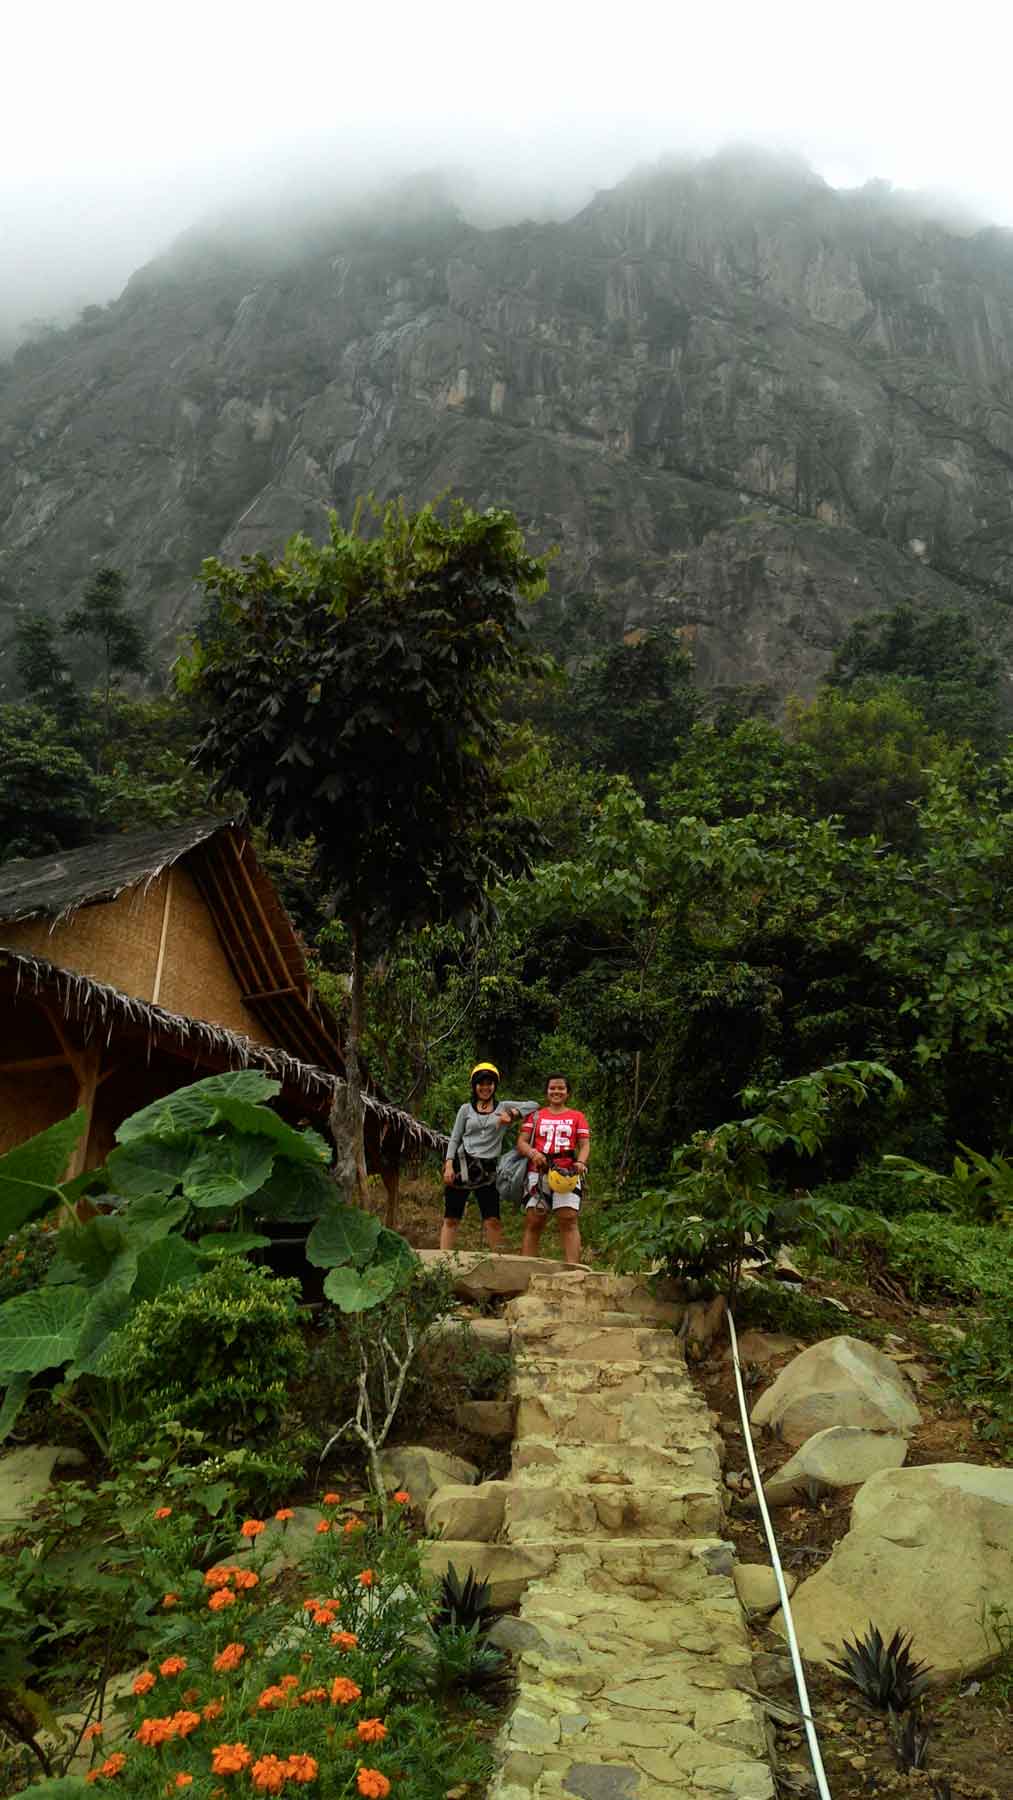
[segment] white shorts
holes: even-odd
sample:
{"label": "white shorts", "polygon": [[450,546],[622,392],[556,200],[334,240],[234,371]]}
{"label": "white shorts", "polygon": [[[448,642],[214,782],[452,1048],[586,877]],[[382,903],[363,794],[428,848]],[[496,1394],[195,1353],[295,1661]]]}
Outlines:
{"label": "white shorts", "polygon": [[525,1209],[545,1213],[568,1208],[576,1212],[580,1210],[582,1189],[581,1184],[571,1192],[566,1194],[556,1192],[549,1187],[544,1176],[535,1177],[536,1185],[532,1186],[527,1197]]}

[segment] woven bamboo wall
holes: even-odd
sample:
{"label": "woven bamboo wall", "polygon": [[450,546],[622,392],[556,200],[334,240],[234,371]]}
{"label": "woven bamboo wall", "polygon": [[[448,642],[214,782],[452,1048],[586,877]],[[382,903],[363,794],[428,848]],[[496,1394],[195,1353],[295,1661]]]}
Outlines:
{"label": "woven bamboo wall", "polygon": [[172,872],[172,889],[167,940],[159,1004],[171,1011],[217,1024],[244,1034],[260,1044],[269,1042],[259,1021],[243,1003],[241,991],[222,946],[211,913],[186,869],[177,864]]}
{"label": "woven bamboo wall", "polygon": [[150,1000],[159,944],[162,915],[162,894],[158,882],[149,889],[136,888],[120,895],[116,900],[85,907],[51,930],[46,920],[25,921],[2,926],[2,944],[18,951],[37,954],[60,966],[80,972],[138,998]]}

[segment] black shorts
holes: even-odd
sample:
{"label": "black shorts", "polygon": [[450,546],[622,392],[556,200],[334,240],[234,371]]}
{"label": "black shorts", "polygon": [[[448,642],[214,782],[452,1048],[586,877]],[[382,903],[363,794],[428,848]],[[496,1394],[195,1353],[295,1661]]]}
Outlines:
{"label": "black shorts", "polygon": [[473,1192],[478,1205],[482,1220],[500,1218],[500,1200],[498,1190],[493,1182],[471,1190],[446,1186],[444,1190],[444,1218],[460,1221],[463,1217],[469,1192]]}

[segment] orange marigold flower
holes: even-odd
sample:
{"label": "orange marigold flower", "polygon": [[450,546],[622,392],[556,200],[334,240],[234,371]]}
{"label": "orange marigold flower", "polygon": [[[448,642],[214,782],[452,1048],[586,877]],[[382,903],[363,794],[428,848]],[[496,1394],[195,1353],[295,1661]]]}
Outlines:
{"label": "orange marigold flower", "polygon": [[247,1539],[254,1539],[264,1532],[266,1527],[264,1522],[256,1519],[247,1519],[240,1528],[240,1535]]}
{"label": "orange marigold flower", "polygon": [[98,1739],[103,1735],[104,1727],[101,1722],[95,1722],[87,1726],[82,1733],[82,1742],[89,1742]]}
{"label": "orange marigold flower", "polygon": [[298,1783],[307,1783],[316,1779],[318,1772],[318,1764],[315,1758],[307,1754],[297,1753],[288,1756],[285,1765],[285,1772],[287,1777],[294,1780]]}
{"label": "orange marigold flower", "polygon": [[213,1567],[206,1572],[204,1578],[204,1585],[212,1589],[218,1589],[228,1586],[233,1571],[228,1567],[219,1565]]}
{"label": "orange marigold flower", "polygon": [[299,1677],[293,1674],[288,1674],[281,1677],[278,1685],[285,1690],[291,1690],[299,1685]]}
{"label": "orange marigold flower", "polygon": [[368,1588],[374,1585],[374,1573],[372,1569],[365,1569],[359,1573],[357,1579],[362,1586]]}
{"label": "orange marigold flower", "polygon": [[337,1506],[340,1502],[341,1498],[340,1494],[333,1492],[327,1492],[323,1497],[322,1503],[325,1505]]}
{"label": "orange marigold flower", "polygon": [[101,1769],[97,1767],[87,1772],[85,1776],[86,1783],[90,1784],[94,1784],[100,1779]]}
{"label": "orange marigold flower", "polygon": [[329,1533],[331,1529],[331,1525],[329,1521],[321,1519],[317,1524],[316,1529],[316,1533],[320,1535]]}
{"label": "orange marigold flower", "polygon": [[390,1793],[391,1783],[381,1772],[363,1766],[358,1769],[356,1779],[358,1791],[367,1800],[385,1800]]}
{"label": "orange marigold flower", "polygon": [[355,1682],[343,1677],[336,1677],[332,1684],[330,1694],[332,1704],[350,1704],[361,1697],[361,1689]]}
{"label": "orange marigold flower", "polygon": [[165,1594],[162,1601],[162,1608],[167,1609],[175,1607],[179,1602],[179,1598],[178,1594],[170,1592]]}
{"label": "orange marigold flower", "polygon": [[290,1508],[282,1508],[277,1510],[274,1516],[276,1521],[285,1523],[294,1517],[294,1509]]}
{"label": "orange marigold flower", "polygon": [[156,1680],[155,1674],[151,1671],[147,1670],[138,1675],[132,1683],[132,1688],[135,1695],[142,1696],[151,1691],[155,1684]]}
{"label": "orange marigold flower", "polygon": [[135,1734],[136,1740],[145,1746],[154,1748],[168,1741],[175,1733],[171,1717],[145,1719]]}
{"label": "orange marigold flower", "polygon": [[232,1672],[238,1667],[245,1654],[245,1646],[238,1642],[229,1642],[214,1659],[213,1667],[216,1672]]}
{"label": "orange marigold flower", "polygon": [[356,1729],[358,1738],[364,1742],[381,1742],[388,1736],[388,1729],[379,1718],[371,1718],[358,1721]]}
{"label": "orange marigold flower", "polygon": [[171,1506],[163,1506],[155,1510],[153,1515],[155,1519],[160,1521],[166,1519],[171,1516],[173,1510]]}
{"label": "orange marigold flower", "polygon": [[351,1517],[345,1523],[343,1529],[346,1534],[351,1534],[358,1530],[363,1529],[363,1521],[357,1517]]}
{"label": "orange marigold flower", "polygon": [[121,1752],[115,1752],[107,1758],[98,1771],[103,1777],[111,1778],[119,1774],[126,1764],[126,1755]]}
{"label": "orange marigold flower", "polygon": [[160,1674],[165,1677],[172,1677],[184,1672],[187,1666],[187,1662],[185,1658],[178,1656],[172,1656],[167,1658],[160,1664],[159,1669]]}
{"label": "orange marigold flower", "polygon": [[288,1691],[278,1684],[267,1686],[260,1694],[256,1702],[258,1710],[273,1710],[287,1703],[288,1699]]}
{"label": "orange marigold flower", "polygon": [[239,1773],[251,1763],[251,1755],[245,1743],[237,1742],[230,1744],[223,1744],[213,1747],[212,1754],[211,1769],[213,1774],[224,1775]]}
{"label": "orange marigold flower", "polygon": [[401,1505],[409,1505],[411,1502],[411,1497],[409,1492],[403,1489],[394,1492],[392,1497],[395,1502]]}
{"label": "orange marigold flower", "polygon": [[358,1644],[358,1638],[356,1634],[345,1631],[339,1631],[331,1634],[330,1642],[341,1649],[348,1649],[355,1648]]}
{"label": "orange marigold flower", "polygon": [[323,1686],[306,1689],[299,1697],[300,1703],[307,1705],[326,1701],[328,1697],[328,1690]]}
{"label": "orange marigold flower", "polygon": [[185,1706],[191,1706],[199,1698],[199,1690],[195,1687],[190,1687],[182,1693],[181,1697],[182,1701]]}
{"label": "orange marigold flower", "polygon": [[260,1584],[260,1576],[253,1571],[239,1569],[234,1572],[233,1579],[236,1590],[243,1591],[251,1590]]}
{"label": "orange marigold flower", "polygon": [[317,1625],[329,1625],[333,1624],[338,1615],[337,1609],[329,1606],[325,1606],[317,1609],[313,1616],[313,1623]]}
{"label": "orange marigold flower", "polygon": [[221,1588],[210,1595],[208,1606],[211,1611],[220,1611],[236,1604],[236,1596],[229,1588]]}
{"label": "orange marigold flower", "polygon": [[280,1793],[284,1785],[287,1771],[285,1763],[274,1754],[267,1754],[258,1759],[252,1766],[250,1774],[254,1787],[269,1793]]}
{"label": "orange marigold flower", "polygon": [[189,1710],[177,1711],[171,1718],[174,1734],[183,1739],[198,1728],[201,1722],[201,1716],[199,1712]]}
{"label": "orange marigold flower", "polygon": [[209,1702],[204,1706],[202,1716],[205,1721],[210,1721],[220,1716],[223,1710],[223,1700],[219,1698]]}
{"label": "orange marigold flower", "polygon": [[176,1773],[174,1784],[175,1788],[183,1788],[192,1784],[193,1780],[193,1775],[183,1771]]}

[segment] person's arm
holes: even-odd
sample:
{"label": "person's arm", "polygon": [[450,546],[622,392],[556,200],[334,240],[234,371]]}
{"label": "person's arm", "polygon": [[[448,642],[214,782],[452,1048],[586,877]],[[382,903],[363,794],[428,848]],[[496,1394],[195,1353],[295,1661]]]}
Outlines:
{"label": "person's arm", "polygon": [[581,1114],[581,1121],[577,1129],[577,1143],[575,1163],[576,1170],[580,1173],[585,1172],[588,1166],[590,1150],[590,1134],[586,1119]]}
{"label": "person's arm", "polygon": [[518,1152],[527,1158],[532,1167],[542,1170],[546,1165],[546,1157],[532,1145],[530,1134],[530,1121],[527,1121],[518,1136],[516,1147]]}
{"label": "person's arm", "polygon": [[454,1181],[453,1159],[463,1139],[464,1127],[468,1110],[467,1105],[462,1105],[459,1109],[448,1145],[443,1174],[444,1184],[449,1185]]}

